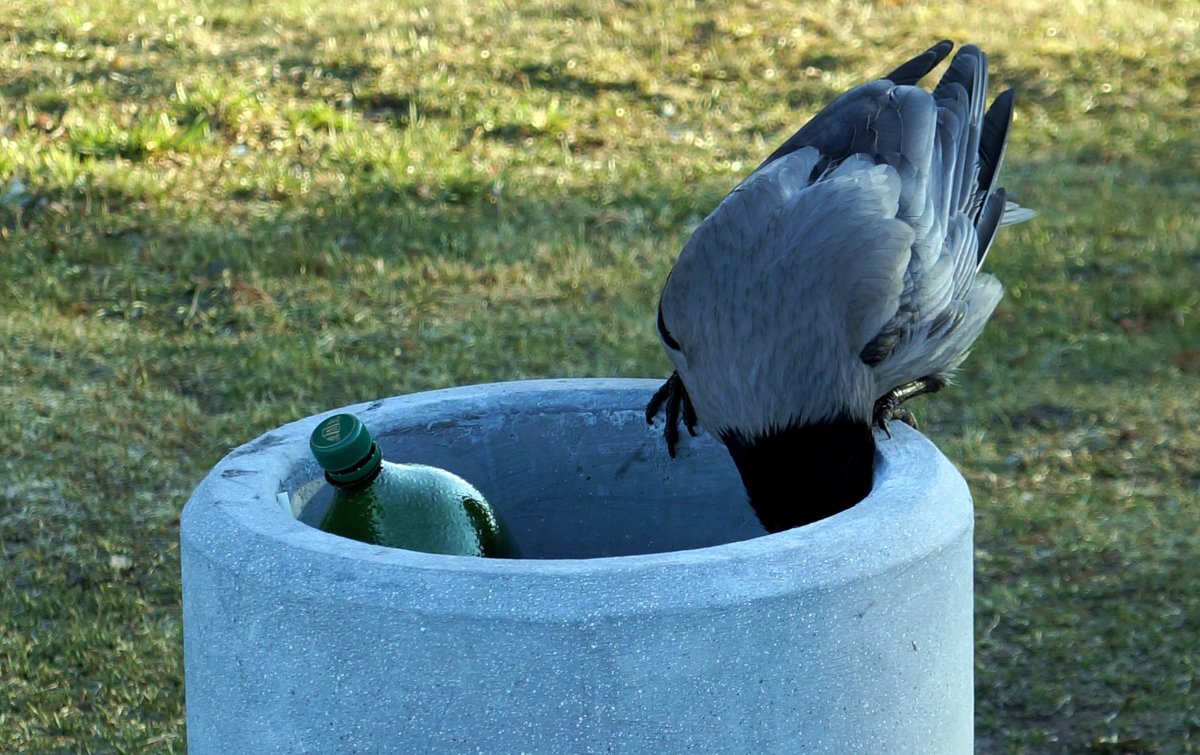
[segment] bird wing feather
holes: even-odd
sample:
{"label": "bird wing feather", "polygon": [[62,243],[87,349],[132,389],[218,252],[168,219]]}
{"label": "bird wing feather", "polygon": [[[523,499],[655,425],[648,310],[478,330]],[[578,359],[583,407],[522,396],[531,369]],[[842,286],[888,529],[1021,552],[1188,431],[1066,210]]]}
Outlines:
{"label": "bird wing feather", "polygon": [[[869,369],[855,358],[864,346],[897,312],[914,236],[911,224],[898,219],[903,181],[892,166],[854,158],[813,178],[821,154],[807,146],[769,164],[746,180],[696,229],[678,258],[660,301],[660,321],[668,354],[683,378],[702,424],[715,417],[724,418],[722,426],[708,428],[719,433],[724,425],[759,430],[821,419],[874,401]],[[835,386],[858,386],[862,389],[814,402],[814,395]],[[759,385],[753,395],[722,389],[722,385]]]}
{"label": "bird wing feather", "polygon": [[[926,192],[933,205],[932,217],[914,227],[916,235],[912,257],[905,273],[906,284],[896,316],[886,324],[862,355],[874,368],[881,393],[932,375],[946,380],[967,355],[1003,294],[998,280],[978,273],[999,225],[1031,218],[1029,211],[1007,202],[1004,191],[993,186],[1003,155],[1012,108],[1012,92],[1003,93],[986,112],[987,60],[980,48],[968,44],[959,50],[932,93],[934,136],[927,146],[929,181],[922,187],[918,181],[910,184],[915,192]],[[924,155],[901,152],[902,160],[924,164]]]}
{"label": "bird wing feather", "polygon": [[[946,377],[963,360],[1003,294],[998,280],[978,272],[999,226],[1028,219],[1033,213],[1013,203],[994,184],[1002,160],[1012,108],[1012,92],[1002,93],[985,113],[986,56],[971,44],[958,51],[932,94],[914,85],[950,52],[943,41],[881,78],[843,93],[781,145],[706,218],[685,245],[663,291],[658,318],[663,341],[705,425],[713,416],[743,429],[817,420],[824,414],[871,404],[889,390],[929,376]],[[755,386],[754,396],[728,386]],[[811,395],[836,389],[844,396]]]}

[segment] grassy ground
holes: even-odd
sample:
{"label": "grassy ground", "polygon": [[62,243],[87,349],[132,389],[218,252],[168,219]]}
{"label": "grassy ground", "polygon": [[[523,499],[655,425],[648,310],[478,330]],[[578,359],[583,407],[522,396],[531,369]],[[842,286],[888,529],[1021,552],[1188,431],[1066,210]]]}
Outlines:
{"label": "grassy ground", "polygon": [[1021,90],[1004,183],[1042,216],[1003,235],[989,263],[1010,291],[955,388],[915,406],[928,432],[961,467],[977,497],[977,711],[982,752],[1200,752],[1200,551],[1200,297],[1200,142],[1193,122],[1200,109],[1200,8],[1190,1],[1089,3],[985,0],[931,7],[905,2],[755,2],[739,8],[655,1],[357,3],[7,0],[0,27],[0,583],[0,752],[180,752],[184,746],[177,533],[179,510],[204,471],[235,445],[292,418],[354,401],[462,383],[542,376],[666,375],[652,324],[657,290],[689,230],[773,145],[832,96],[944,36],[981,43],[992,55],[994,81]]}

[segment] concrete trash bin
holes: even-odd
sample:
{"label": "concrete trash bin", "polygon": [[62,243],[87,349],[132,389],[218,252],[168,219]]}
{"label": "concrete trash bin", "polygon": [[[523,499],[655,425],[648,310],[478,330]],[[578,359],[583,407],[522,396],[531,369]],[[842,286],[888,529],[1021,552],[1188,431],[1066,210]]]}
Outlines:
{"label": "concrete trash bin", "polygon": [[595,379],[532,381],[454,388],[346,407],[367,422],[390,460],[429,463],[460,474],[479,488],[510,525],[527,558],[512,561],[433,555],[369,546],[311,528],[321,497],[311,497],[297,520],[278,508],[276,494],[287,490],[302,505],[318,474],[306,437],[325,414],[284,425],[231,452],[201,483],[183,511],[181,529],[188,750],[193,753],[716,753],[970,753],[973,737],[972,506],[964,480],[920,433],[894,422],[891,440],[881,439],[874,492],[856,507],[821,522],[777,535],[762,535],[726,451],[708,436],[685,439],[678,459],[668,458],[659,427],[647,426],[641,411],[658,380]]}

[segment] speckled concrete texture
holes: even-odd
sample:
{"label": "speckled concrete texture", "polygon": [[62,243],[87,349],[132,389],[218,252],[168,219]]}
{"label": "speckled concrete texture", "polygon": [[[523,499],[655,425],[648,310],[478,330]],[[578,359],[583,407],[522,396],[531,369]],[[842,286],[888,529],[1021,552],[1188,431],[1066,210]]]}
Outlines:
{"label": "speckled concrete texture", "polygon": [[320,505],[320,495],[294,520],[275,501],[282,490],[303,504],[319,476],[306,437],[325,414],[286,425],[237,449],[219,463],[195,491],[182,516],[183,603],[188,741],[192,755],[215,753],[971,753],[973,733],[972,624],[972,507],[964,480],[932,444],[910,428],[893,423],[893,438],[882,439],[874,493],[856,507],[829,519],[781,534],[762,536],[725,451],[709,437],[685,438],[679,459],[668,458],[659,427],[647,427],[641,410],[658,381],[606,380],[535,381],[457,388],[347,407],[365,420],[390,460],[429,463],[449,469],[477,485],[509,523],[528,558],[514,561],[438,556],[369,546],[322,533],[307,525]]}

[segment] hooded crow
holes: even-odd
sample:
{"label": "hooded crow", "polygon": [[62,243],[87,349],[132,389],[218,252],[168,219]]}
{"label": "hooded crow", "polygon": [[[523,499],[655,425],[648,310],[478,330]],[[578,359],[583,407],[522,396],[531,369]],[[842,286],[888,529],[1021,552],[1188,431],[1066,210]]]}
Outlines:
{"label": "hooded crow", "polygon": [[904,400],[945,387],[1003,296],[999,280],[979,271],[999,227],[1031,218],[1034,213],[1011,202],[996,184],[1012,116],[1013,91],[1005,91],[985,110],[988,59],[979,48],[968,44],[957,53],[932,93],[914,85],[946,57],[954,45],[944,40],[883,77],[840,95],[775,151],[700,224],[681,251],[662,292],[656,319],[661,341],[676,370],[646,406],[650,423],[665,408],[667,450],[675,456],[680,420],[691,434],[698,424],[725,443],[759,519],[770,533],[810,523],[851,507],[871,492],[875,455],[874,429],[884,432]]}

